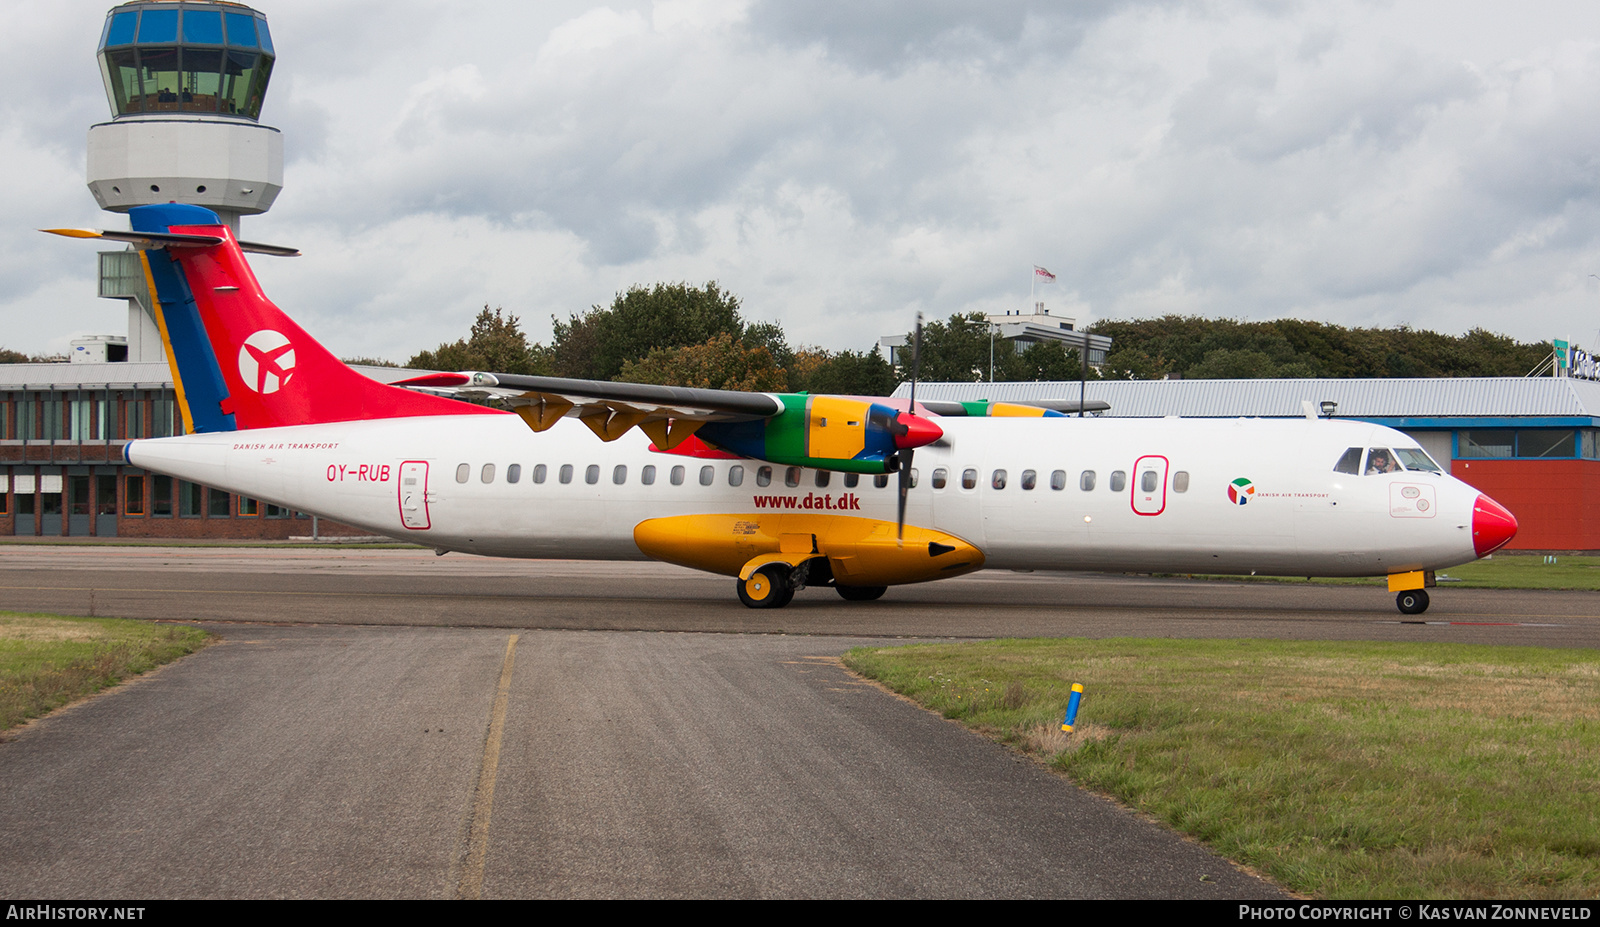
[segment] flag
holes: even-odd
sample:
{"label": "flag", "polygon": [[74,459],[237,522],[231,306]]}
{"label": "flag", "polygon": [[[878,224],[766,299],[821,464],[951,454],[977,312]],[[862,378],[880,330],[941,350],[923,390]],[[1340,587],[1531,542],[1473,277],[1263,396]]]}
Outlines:
{"label": "flag", "polygon": [[1044,282],[1051,283],[1055,282],[1057,276],[1041,266],[1034,265],[1034,276],[1043,278]]}

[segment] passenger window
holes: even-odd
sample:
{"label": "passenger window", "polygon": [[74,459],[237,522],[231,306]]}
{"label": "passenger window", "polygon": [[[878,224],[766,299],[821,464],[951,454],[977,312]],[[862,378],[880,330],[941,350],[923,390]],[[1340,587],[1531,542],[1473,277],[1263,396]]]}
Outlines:
{"label": "passenger window", "polygon": [[466,463],[460,463],[456,470],[456,482],[465,484],[470,479],[470,465]]}
{"label": "passenger window", "polygon": [[711,486],[714,481],[714,467],[710,465],[706,465],[701,468],[699,476],[699,483],[703,486]]}
{"label": "passenger window", "polygon": [[886,474],[875,475],[873,483],[876,488],[884,488],[888,486],[889,478]]}
{"label": "passenger window", "polygon": [[1006,487],[1007,479],[1007,472],[1002,469],[998,469],[992,472],[991,484],[993,489],[1002,490]]}
{"label": "passenger window", "polygon": [[935,489],[943,489],[947,485],[948,477],[948,470],[945,468],[936,468],[932,475],[932,487]]}
{"label": "passenger window", "polygon": [[653,465],[646,465],[641,472],[641,483],[644,485],[654,485],[656,474],[656,467]]}
{"label": "passenger window", "polygon": [[533,483],[540,484],[544,483],[547,477],[547,466],[543,464],[535,465],[533,473]]}
{"label": "passenger window", "polygon": [[1159,483],[1159,474],[1153,470],[1142,471],[1140,478],[1140,485],[1141,491],[1149,493],[1157,490]]}
{"label": "passenger window", "polygon": [[1189,487],[1189,473],[1186,471],[1177,471],[1173,473],[1172,488],[1175,493],[1183,493],[1187,491]]}
{"label": "passenger window", "polygon": [[1113,471],[1110,477],[1110,490],[1115,493],[1123,491],[1126,487],[1126,476],[1125,471]]}
{"label": "passenger window", "polygon": [[730,486],[737,487],[742,485],[744,474],[744,468],[738,464],[730,467],[728,475],[728,481]]}
{"label": "passenger window", "polygon": [[593,485],[598,483],[600,475],[600,466],[591,464],[586,467],[585,476],[586,484]]}
{"label": "passenger window", "polygon": [[919,471],[913,467],[909,472],[908,484],[909,488],[916,488],[919,482]]}
{"label": "passenger window", "polygon": [[969,468],[963,471],[961,485],[963,489],[970,490],[975,488],[977,483],[977,469]]}
{"label": "passenger window", "polygon": [[859,485],[860,475],[856,473],[846,473],[844,480],[844,485],[848,488],[855,488]]}
{"label": "passenger window", "polygon": [[1097,480],[1096,471],[1090,470],[1084,470],[1080,476],[1080,489],[1086,492],[1095,490]]}
{"label": "passenger window", "polygon": [[614,485],[625,485],[627,476],[627,465],[615,465],[612,478]]}
{"label": "passenger window", "polygon": [[1335,465],[1334,472],[1356,475],[1360,474],[1360,464],[1363,450],[1359,447],[1351,447],[1346,450]]}
{"label": "passenger window", "polygon": [[1050,484],[1053,491],[1060,491],[1065,489],[1067,478],[1066,472],[1062,470],[1056,470],[1052,472]]}
{"label": "passenger window", "polygon": [[792,488],[798,486],[801,480],[802,468],[798,467],[790,467],[786,469],[785,478],[785,485]]}
{"label": "passenger window", "polygon": [[768,466],[762,466],[758,468],[756,478],[757,485],[763,487],[769,486],[772,480],[772,467]]}
{"label": "passenger window", "polygon": [[574,472],[574,468],[572,464],[561,465],[558,476],[560,484],[571,484]]}
{"label": "passenger window", "polygon": [[481,481],[485,484],[493,483],[495,472],[495,465],[492,463],[485,463],[481,469]]}
{"label": "passenger window", "polygon": [[1037,475],[1035,470],[1025,470],[1021,477],[1021,488],[1025,491],[1030,491],[1035,488],[1037,481]]}
{"label": "passenger window", "polygon": [[673,467],[670,473],[670,479],[671,485],[678,486],[684,483],[686,468],[680,465]]}
{"label": "passenger window", "polygon": [[823,489],[829,485],[831,475],[829,471],[821,470],[815,471],[815,477],[814,481],[816,486]]}
{"label": "passenger window", "polygon": [[520,464],[510,464],[506,470],[506,481],[511,484],[519,483],[522,469]]}

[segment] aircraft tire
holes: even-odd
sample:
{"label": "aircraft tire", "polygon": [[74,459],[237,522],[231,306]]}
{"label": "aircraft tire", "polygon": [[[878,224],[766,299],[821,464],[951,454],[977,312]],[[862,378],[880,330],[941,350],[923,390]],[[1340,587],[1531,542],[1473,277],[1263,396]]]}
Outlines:
{"label": "aircraft tire", "polygon": [[836,585],[836,590],[841,597],[848,601],[871,601],[881,598],[887,590],[887,586],[858,586]]}
{"label": "aircraft tire", "polygon": [[764,609],[785,607],[792,599],[794,592],[789,569],[782,564],[767,564],[756,571],[746,580],[736,580],[740,601],[749,608]]}
{"label": "aircraft tire", "polygon": [[1427,610],[1430,604],[1428,593],[1424,590],[1419,589],[1399,592],[1396,599],[1398,610],[1404,614],[1411,615],[1421,614]]}

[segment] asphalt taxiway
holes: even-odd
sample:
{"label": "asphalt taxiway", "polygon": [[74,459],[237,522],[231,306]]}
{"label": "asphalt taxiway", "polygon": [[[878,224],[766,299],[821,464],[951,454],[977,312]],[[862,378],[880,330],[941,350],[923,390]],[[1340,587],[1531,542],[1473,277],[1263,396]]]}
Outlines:
{"label": "asphalt taxiway", "polygon": [[1426,624],[1403,624],[1382,588],[1191,582],[1145,578],[988,574],[895,591],[878,603],[845,603],[828,590],[807,590],[782,612],[751,612],[733,600],[731,581],[656,564],[527,563],[410,551],[13,546],[0,557],[0,608],[201,622],[222,634],[221,644],[33,725],[0,747],[0,890],[13,897],[107,898],[210,897],[1271,897],[1279,892],[1192,843],[845,672],[836,659],[847,648],[913,639],[1034,634],[1294,637],[1596,645],[1595,595],[1438,591]]}

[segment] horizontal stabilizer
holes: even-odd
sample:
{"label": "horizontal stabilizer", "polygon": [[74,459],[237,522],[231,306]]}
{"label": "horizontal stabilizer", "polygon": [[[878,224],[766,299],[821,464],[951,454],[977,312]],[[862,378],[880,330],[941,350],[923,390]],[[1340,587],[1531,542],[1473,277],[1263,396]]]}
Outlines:
{"label": "horizontal stabilizer", "polygon": [[[99,239],[129,243],[141,249],[172,248],[209,248],[223,243],[223,238],[211,235],[109,230],[73,229],[41,229],[47,233],[82,239]],[[242,251],[277,256],[299,256],[300,252],[295,248],[240,241],[238,245]]]}

